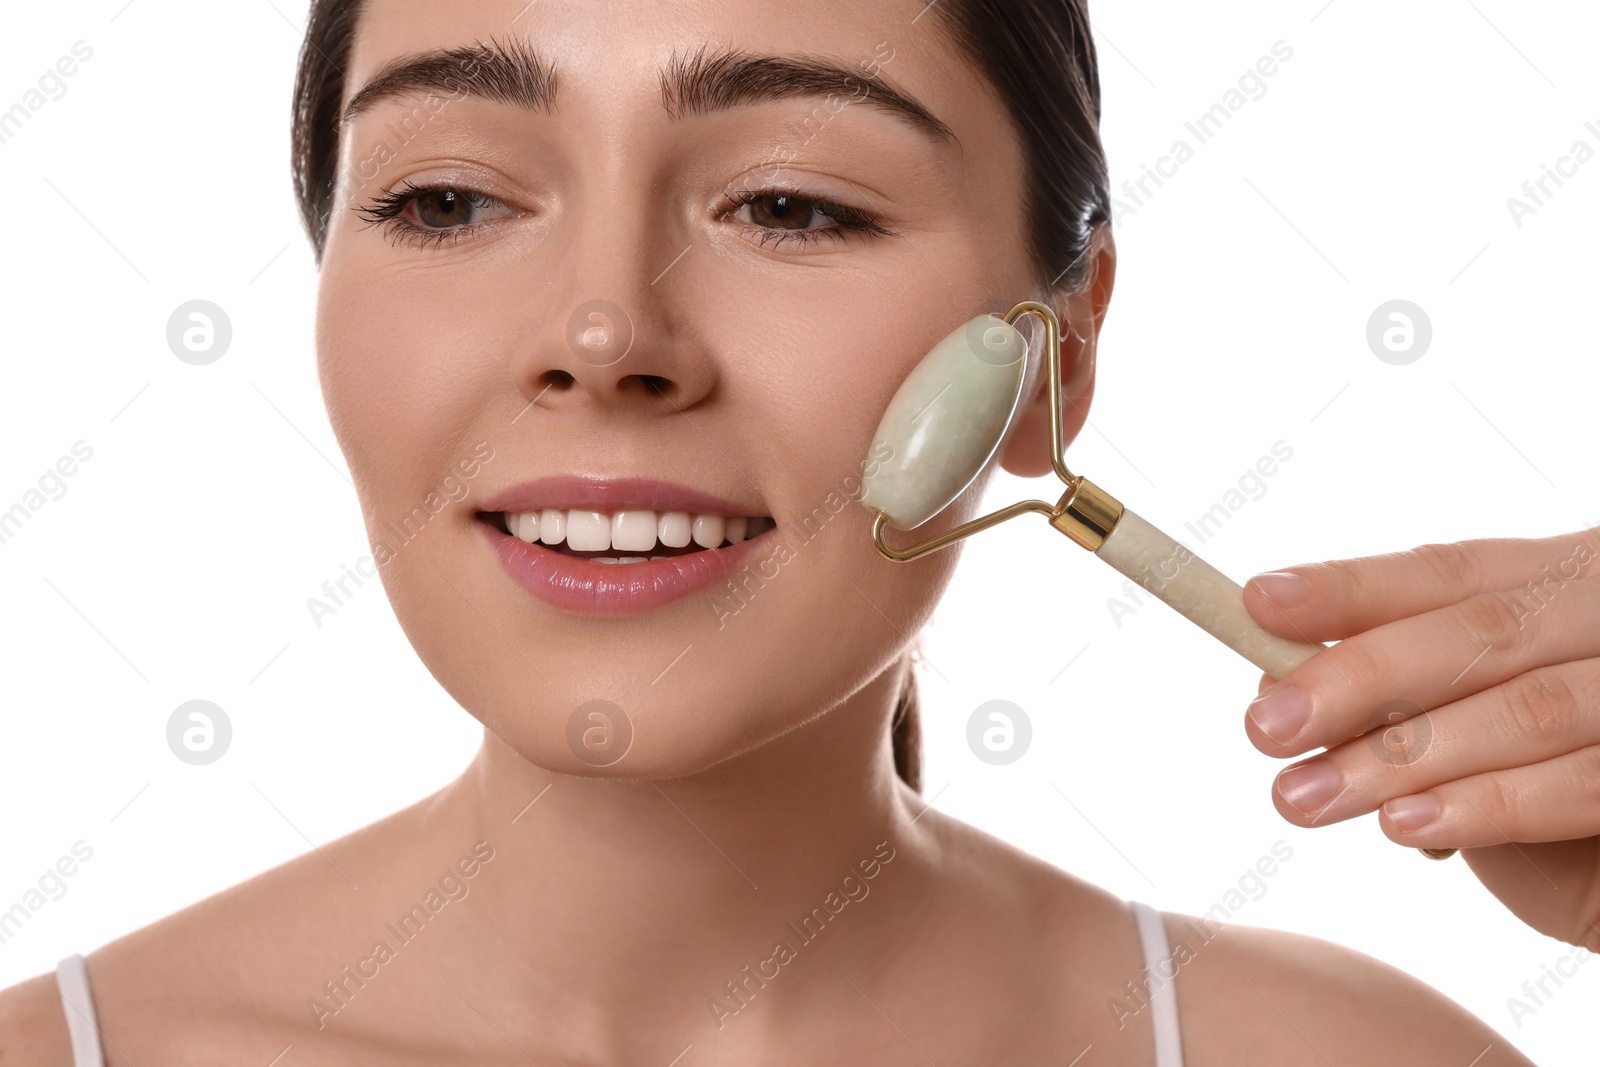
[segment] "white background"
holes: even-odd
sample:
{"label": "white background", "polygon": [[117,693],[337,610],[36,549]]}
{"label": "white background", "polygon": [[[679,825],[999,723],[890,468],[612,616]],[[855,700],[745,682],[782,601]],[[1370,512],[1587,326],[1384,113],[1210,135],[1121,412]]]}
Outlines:
{"label": "white background", "polygon": [[[0,201],[6,205],[4,388],[0,393],[0,510],[13,504],[80,438],[95,454],[0,553],[4,671],[0,909],[10,906],[80,838],[95,854],[20,934],[0,946],[0,986],[36,973],[406,805],[461,772],[481,733],[416,661],[375,583],[316,628],[304,602],[369,550],[314,379],[311,321],[316,276],[288,181],[289,100],[304,3],[102,2],[10,5],[0,45],[0,109],[12,105],[80,38],[95,54],[0,152]],[[1154,162],[1279,39],[1294,55],[1157,194],[1121,217],[1117,291],[1103,337],[1099,397],[1068,461],[1238,580],[1271,567],[1483,536],[1543,536],[1600,521],[1593,465],[1598,159],[1518,227],[1506,201],[1581,138],[1600,149],[1593,4],[1494,0],[1282,0],[1217,4],[1094,0],[1114,185]],[[1600,964],[1589,964],[1519,1028],[1505,1002],[1571,948],[1524,928],[1456,860],[1436,864],[1385,840],[1371,817],[1305,832],[1284,823],[1267,797],[1276,764],[1249,746],[1240,723],[1259,673],[1158,603],[1113,620],[1121,578],[1035,521],[1019,521],[970,541],[957,579],[926,638],[927,792],[941,808],[1124,896],[1192,914],[1211,908],[1279,838],[1295,852],[1236,919],[1350,944],[1419,976],[1480,1015],[1543,1065],[1592,1062]],[[173,759],[163,733],[172,709],[197,697],[225,707],[236,734],[224,761],[199,769]],[[1035,727],[1032,750],[1010,767],[980,764],[964,741],[970,711],[996,697],[1022,705]],[[208,368],[180,364],[165,345],[167,316],[195,297],[224,306],[235,330],[228,355]],[[1409,366],[1380,362],[1364,336],[1373,309],[1397,297],[1418,303],[1432,320],[1432,347]],[[1184,532],[1281,438],[1294,457],[1203,547]],[[1002,476],[992,505],[1060,490]]]}

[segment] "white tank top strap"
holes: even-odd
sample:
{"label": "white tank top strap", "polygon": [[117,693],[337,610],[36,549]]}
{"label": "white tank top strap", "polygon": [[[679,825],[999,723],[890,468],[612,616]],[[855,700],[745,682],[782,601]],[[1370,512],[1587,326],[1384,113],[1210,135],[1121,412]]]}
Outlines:
{"label": "white tank top strap", "polygon": [[85,958],[80,953],[63,958],[57,965],[56,974],[72,1048],[74,1067],[104,1067],[98,1025],[89,984]]}
{"label": "white tank top strap", "polygon": [[[1143,902],[1130,901],[1142,944],[1146,972],[1150,977],[1151,1001],[1156,1053],[1156,1067],[1183,1067],[1181,1040],[1174,979],[1164,978],[1165,972],[1171,969],[1170,952],[1163,922],[1158,912]],[[76,1067],[104,1067],[97,1020],[88,979],[85,957],[74,953],[58,962],[56,973]]]}
{"label": "white tank top strap", "polygon": [[1130,901],[1142,944],[1153,1019],[1157,1067],[1183,1067],[1183,1062],[1174,970],[1165,929],[1160,913],[1143,902]]}

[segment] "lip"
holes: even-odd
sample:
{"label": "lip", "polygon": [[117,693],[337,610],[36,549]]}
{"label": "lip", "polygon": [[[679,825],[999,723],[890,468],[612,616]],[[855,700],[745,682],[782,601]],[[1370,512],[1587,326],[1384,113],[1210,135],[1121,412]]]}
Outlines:
{"label": "lip", "polygon": [[737,544],[647,562],[627,564],[603,564],[527,542],[503,532],[482,519],[478,523],[511,579],[536,598],[558,609],[578,614],[617,616],[642,614],[727,580],[755,554],[766,548],[775,526]]}
{"label": "lip", "polygon": [[555,476],[518,484],[499,491],[477,506],[479,511],[516,513],[540,510],[547,508],[589,510],[613,513],[622,510],[680,511],[695,514],[714,514],[729,517],[769,517],[763,505],[740,504],[675,483],[639,477],[593,478]]}
{"label": "lip", "polygon": [[498,491],[478,505],[478,523],[509,576],[527,592],[548,605],[574,614],[616,616],[643,614],[725,581],[772,543],[768,539],[775,527],[735,544],[641,563],[623,564],[598,563],[509,535],[488,520],[488,514],[538,511],[546,508],[608,512],[628,510],[674,511],[748,518],[768,517],[764,504],[741,504],[676,483],[641,477],[610,478],[557,476],[521,483]]}

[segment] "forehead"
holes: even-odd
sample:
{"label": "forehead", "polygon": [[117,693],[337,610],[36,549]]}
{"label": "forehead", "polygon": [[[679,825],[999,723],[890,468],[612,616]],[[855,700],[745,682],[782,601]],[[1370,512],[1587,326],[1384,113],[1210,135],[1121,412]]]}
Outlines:
{"label": "forehead", "polygon": [[994,122],[999,100],[925,0],[477,0],[366,0],[360,16],[345,79],[344,102],[395,61],[433,50],[467,48],[487,42],[530,49],[554,76],[558,111],[652,107],[666,117],[662,96],[663,75],[707,48],[719,53],[812,58],[843,69],[866,71],[886,88],[897,87],[954,130]]}

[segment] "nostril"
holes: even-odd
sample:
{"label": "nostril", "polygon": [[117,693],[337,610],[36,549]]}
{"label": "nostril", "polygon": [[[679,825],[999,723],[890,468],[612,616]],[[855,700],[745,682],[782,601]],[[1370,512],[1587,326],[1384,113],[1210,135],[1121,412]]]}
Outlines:
{"label": "nostril", "polygon": [[569,371],[554,369],[547,372],[542,376],[546,383],[547,388],[565,389],[571,387],[576,381],[575,377]]}
{"label": "nostril", "polygon": [[673,384],[671,380],[660,376],[652,375],[639,375],[639,379],[646,391],[655,394],[666,395],[671,391]]}

